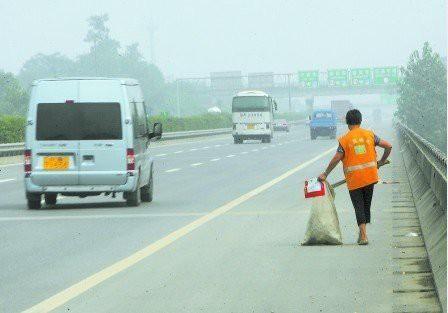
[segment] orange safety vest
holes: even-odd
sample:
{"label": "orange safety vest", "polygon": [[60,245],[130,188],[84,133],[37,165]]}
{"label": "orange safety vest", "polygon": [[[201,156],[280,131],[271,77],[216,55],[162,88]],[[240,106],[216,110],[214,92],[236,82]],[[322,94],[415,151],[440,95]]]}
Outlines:
{"label": "orange safety vest", "polygon": [[378,177],[377,160],[374,139],[374,132],[360,128],[354,128],[338,139],[340,144],[344,150],[344,156],[342,160],[344,172],[347,183],[348,189],[351,190],[357,189],[378,182]]}

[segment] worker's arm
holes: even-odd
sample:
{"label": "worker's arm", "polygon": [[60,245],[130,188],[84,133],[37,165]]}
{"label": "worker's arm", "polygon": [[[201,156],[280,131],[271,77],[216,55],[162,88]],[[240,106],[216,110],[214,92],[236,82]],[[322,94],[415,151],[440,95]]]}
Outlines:
{"label": "worker's arm", "polygon": [[331,172],[343,158],[344,154],[338,151],[335,154],[331,160],[327,168],[324,173],[323,173],[318,177],[319,181],[325,181],[327,177]]}
{"label": "worker's arm", "polygon": [[378,162],[378,167],[385,165],[386,162],[390,154],[392,149],[392,145],[390,143],[385,140],[381,139],[377,145],[378,146],[384,149],[384,150],[383,154],[381,158]]}

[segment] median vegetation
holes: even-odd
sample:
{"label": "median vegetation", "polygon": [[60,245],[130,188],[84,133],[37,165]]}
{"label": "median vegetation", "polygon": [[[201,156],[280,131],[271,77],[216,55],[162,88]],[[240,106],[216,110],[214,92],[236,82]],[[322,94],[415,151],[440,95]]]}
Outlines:
{"label": "median vegetation", "polygon": [[5,143],[22,142],[24,137],[25,119],[23,116],[5,115],[0,115],[0,143]]}
{"label": "median vegetation", "polygon": [[[151,126],[154,122],[159,122],[163,124],[163,130],[166,132],[183,131],[208,129],[229,128],[232,126],[231,114],[227,113],[221,114],[205,114],[179,118],[165,115],[161,115],[150,117],[149,121]],[[24,139],[25,117],[13,115],[0,115],[0,143],[5,143],[22,142]]]}
{"label": "median vegetation", "polygon": [[185,117],[175,117],[171,116],[163,115],[154,116],[150,118],[150,123],[151,125],[156,122],[162,123],[164,132],[186,131],[193,130],[213,129],[222,128],[228,128],[232,127],[232,121],[231,114],[227,113],[222,113],[220,114],[207,114],[197,115]]}

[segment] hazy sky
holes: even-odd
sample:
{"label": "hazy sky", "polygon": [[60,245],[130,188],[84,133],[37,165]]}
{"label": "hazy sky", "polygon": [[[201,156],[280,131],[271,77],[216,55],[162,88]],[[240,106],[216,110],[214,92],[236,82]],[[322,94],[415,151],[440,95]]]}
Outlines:
{"label": "hazy sky", "polygon": [[86,18],[94,14],[109,13],[111,34],[125,46],[137,41],[144,56],[150,58],[149,38],[151,19],[155,29],[155,61],[167,77],[182,77],[207,74],[212,71],[240,70],[244,73],[265,71],[284,72],[294,72],[300,69],[322,69],[340,67],[400,65],[406,62],[408,55],[428,40],[435,50],[446,56],[446,2],[441,0],[283,0],[271,1],[253,0],[189,0],[165,0],[155,1],[133,0],[0,0],[0,68],[17,73],[24,62],[34,54],[59,52],[71,57],[87,51],[88,47],[83,41],[87,28]]}

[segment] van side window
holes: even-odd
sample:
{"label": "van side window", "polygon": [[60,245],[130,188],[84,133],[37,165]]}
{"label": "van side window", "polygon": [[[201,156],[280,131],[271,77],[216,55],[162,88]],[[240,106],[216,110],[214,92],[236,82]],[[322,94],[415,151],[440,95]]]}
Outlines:
{"label": "van side window", "polygon": [[147,126],[145,110],[143,102],[133,102],[134,106],[134,131],[137,137],[144,136],[147,134]]}

